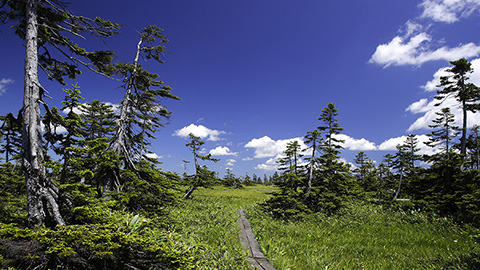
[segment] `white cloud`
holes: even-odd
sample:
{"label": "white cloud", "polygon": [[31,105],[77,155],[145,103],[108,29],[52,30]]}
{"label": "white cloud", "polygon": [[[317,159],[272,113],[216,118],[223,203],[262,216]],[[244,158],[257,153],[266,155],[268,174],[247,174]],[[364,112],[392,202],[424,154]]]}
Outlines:
{"label": "white cloud", "polygon": [[214,156],[222,156],[235,155],[235,156],[239,153],[235,152],[231,152],[231,150],[227,147],[226,147],[219,146],[209,151],[210,154]]}
{"label": "white cloud", "polygon": [[[380,144],[378,148],[379,150],[390,151],[397,151],[396,146],[399,145],[404,144],[407,138],[407,136],[399,136],[401,137],[391,138],[389,139]],[[422,155],[426,154],[431,155],[437,152],[438,150],[439,149],[429,147],[425,144],[429,139],[430,138],[426,135],[417,135],[418,142],[417,146],[420,150],[416,153]]]}
{"label": "white cloud", "polygon": [[164,157],[158,155],[155,153],[149,153],[144,156],[147,156],[149,158],[155,159],[159,159]]}
{"label": "white cloud", "polygon": [[232,167],[232,165],[233,167],[236,161],[235,159],[227,159],[227,163],[226,166]]}
{"label": "white cloud", "polygon": [[[446,98],[439,107],[434,105],[440,101],[434,100],[422,99],[409,105],[406,110],[414,114],[424,114],[416,119],[414,123],[407,129],[408,133],[416,130],[429,129],[428,125],[432,125],[432,121],[438,117],[436,113],[441,111],[442,108],[448,107],[455,118],[455,122],[454,125],[458,126],[462,126],[463,113],[457,101],[453,98]],[[480,125],[480,115],[477,113],[468,112],[467,114],[468,126],[469,128],[475,125]]]}
{"label": "white cloud", "polygon": [[[440,46],[438,41],[433,41],[432,37],[426,32],[432,25],[432,22],[443,22],[452,23],[470,15],[479,9],[480,5],[480,0],[423,0],[419,7],[423,10],[421,16],[407,21],[402,31],[403,35],[396,35],[390,42],[377,46],[376,50],[370,59],[368,63],[374,63],[384,67],[404,65],[412,65],[419,66],[428,61],[458,59],[463,57],[467,58],[476,56],[480,54],[480,47],[473,42],[460,44],[455,47]],[[433,85],[429,85],[430,90]]]}
{"label": "white cloud", "polygon": [[254,159],[250,157],[245,157],[247,158],[243,158],[242,161],[250,161]]}
{"label": "white cloud", "polygon": [[206,140],[215,141],[221,140],[219,136],[224,134],[227,132],[217,130],[213,130],[201,125],[190,124],[189,126],[184,127],[179,130],[177,130],[171,135],[187,138],[189,135],[191,133],[203,139],[205,138]]}
{"label": "white cloud", "polygon": [[403,37],[397,36],[388,43],[379,45],[369,61],[371,63],[381,65],[385,68],[390,66],[411,65],[419,66],[428,61],[441,60],[447,60],[458,59],[466,56],[466,58],[476,56],[480,54],[480,46],[470,43],[453,48],[443,47],[434,50],[430,50],[430,44],[432,39],[427,33],[419,33],[412,37]]}
{"label": "white cloud", "polygon": [[462,17],[466,17],[470,15],[480,7],[480,0],[424,0],[420,5],[423,9],[422,13],[421,18],[427,18],[437,22],[453,23],[457,21]]}
{"label": "white cloud", "polygon": [[13,82],[15,81],[11,79],[7,79],[3,78],[0,81],[0,96],[4,94],[6,91],[7,85],[15,83]]}
{"label": "white cloud", "polygon": [[274,171],[278,169],[279,168],[279,164],[277,162],[278,159],[285,157],[284,155],[280,154],[279,154],[274,157],[269,159],[264,163],[263,164],[259,164],[255,167],[254,168],[256,169],[268,171]]}
{"label": "white cloud", "polygon": [[254,158],[261,158],[272,157],[282,153],[286,150],[287,144],[292,141],[298,141],[302,149],[306,148],[302,138],[300,137],[290,139],[280,140],[274,140],[267,136],[260,138],[254,138],[243,147],[250,148],[255,148],[255,153]]}
{"label": "white cloud", "polygon": [[[427,91],[437,91],[439,88],[436,86],[440,84],[440,77],[445,76],[451,75],[451,73],[447,72],[447,69],[451,68],[451,66],[449,67],[443,67],[437,70],[433,76],[433,79],[422,86],[421,87]],[[470,61],[472,65],[471,66],[474,72],[469,75],[470,79],[470,83],[471,82],[477,85],[480,85],[480,58],[478,58],[471,61]]]}
{"label": "white cloud", "polygon": [[399,137],[393,138],[388,139],[381,143],[378,147],[379,150],[388,151],[396,150],[396,146],[404,143],[407,137],[408,136],[403,136]]}
{"label": "white cloud", "polygon": [[352,150],[359,150],[363,151],[372,150],[377,150],[377,145],[376,147],[375,143],[369,141],[363,138],[359,139],[355,139],[347,135],[343,134],[340,134],[336,136],[337,139],[344,140],[344,141],[343,145],[345,149]]}

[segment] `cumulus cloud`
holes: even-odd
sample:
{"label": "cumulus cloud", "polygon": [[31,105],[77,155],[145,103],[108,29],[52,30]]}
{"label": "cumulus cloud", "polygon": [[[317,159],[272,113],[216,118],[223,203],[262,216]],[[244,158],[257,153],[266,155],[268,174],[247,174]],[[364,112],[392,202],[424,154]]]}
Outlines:
{"label": "cumulus cloud", "polygon": [[216,130],[210,129],[202,125],[189,124],[191,125],[184,127],[179,130],[177,130],[171,135],[187,138],[191,132],[194,135],[206,140],[215,141],[221,140],[222,139],[218,136],[225,134],[227,132]]}
{"label": "cumulus cloud", "polygon": [[274,140],[267,136],[260,138],[255,138],[248,142],[244,147],[247,148],[255,148],[255,153],[254,158],[260,158],[273,157],[279,154],[282,154],[286,149],[288,143],[292,141],[298,141],[302,149],[307,148],[303,141],[301,137],[289,139],[281,140]]}
{"label": "cumulus cloud", "polygon": [[155,153],[149,153],[144,156],[147,156],[149,158],[155,159],[159,159],[164,157],[158,155]]}
{"label": "cumulus cloud", "polygon": [[336,136],[337,139],[344,140],[344,141],[343,145],[345,149],[350,150],[358,150],[362,151],[373,150],[377,150],[377,145],[376,147],[375,143],[369,141],[363,138],[359,139],[356,139],[344,134],[340,134]]}
{"label": "cumulus cloud", "polygon": [[[404,144],[407,138],[407,136],[401,136],[399,137],[391,138],[381,143],[378,148],[379,150],[390,151],[397,151],[396,146],[399,145]],[[438,151],[438,149],[429,147],[425,144],[429,139],[430,138],[426,135],[417,135],[418,142],[417,146],[419,150],[417,154],[423,155],[424,154],[432,155]]]}
{"label": "cumulus cloud", "polygon": [[419,66],[428,61],[458,59],[464,57],[472,57],[480,54],[480,47],[471,42],[467,44],[452,48],[446,47],[445,46],[434,50],[430,50],[430,46],[432,40],[431,36],[425,33],[420,33],[410,37],[395,36],[389,43],[379,45],[369,61],[370,63],[374,63],[382,66],[385,68],[390,66],[411,65]]}
{"label": "cumulus cloud", "polygon": [[443,42],[438,41],[434,41],[427,31],[432,22],[442,22],[453,23],[460,19],[468,16],[479,9],[480,5],[480,0],[425,0],[418,6],[423,10],[421,16],[408,21],[400,32],[401,34],[396,36],[388,43],[378,45],[369,62],[380,65],[386,68],[390,66],[409,65],[419,66],[428,61],[458,59],[463,57],[467,58],[476,56],[480,54],[480,47],[473,42],[461,44],[455,47],[439,46]]}
{"label": "cumulus cloud", "polygon": [[226,156],[233,155],[235,156],[239,153],[235,152],[231,152],[231,150],[227,147],[225,147],[219,146],[209,151],[209,155],[210,154],[214,156]]}
{"label": "cumulus cloud", "polygon": [[277,160],[284,157],[284,155],[279,154],[274,157],[269,159],[264,163],[263,164],[259,164],[253,168],[267,171],[274,171],[278,169],[279,167],[279,163],[278,165]]}
{"label": "cumulus cloud", "polygon": [[[454,125],[458,126],[462,125],[463,114],[462,110],[457,101],[453,98],[449,98],[445,99],[440,106],[434,106],[440,101],[434,100],[429,100],[425,98],[413,103],[407,107],[406,111],[415,114],[422,114],[419,118],[418,117],[412,125],[406,131],[411,132],[416,130],[429,129],[428,125],[432,125],[432,121],[439,116],[435,114],[441,111],[442,108],[448,107],[455,118],[455,122]],[[475,125],[480,125],[480,115],[477,113],[467,112],[468,126],[469,128]]]}
{"label": "cumulus cloud", "polygon": [[6,91],[7,85],[15,83],[14,82],[14,80],[10,79],[2,78],[0,81],[0,96],[4,94]]}
{"label": "cumulus cloud", "polygon": [[234,166],[234,165],[236,161],[235,159],[227,159],[227,163],[226,166],[230,167]]}
{"label": "cumulus cloud", "polygon": [[421,18],[427,18],[437,22],[453,23],[457,21],[462,17],[466,17],[470,15],[474,12],[479,9],[480,5],[480,0],[424,0],[420,5],[423,9],[422,13]]}
{"label": "cumulus cloud", "polygon": [[[425,85],[421,86],[424,90],[429,92],[433,91],[437,91],[439,88],[436,86],[440,84],[440,77],[450,75],[452,74],[446,71],[451,67],[442,67],[435,72],[432,80],[428,81]],[[471,66],[474,72],[469,75],[470,79],[470,83],[471,82],[477,85],[480,85],[480,58],[478,58],[471,61],[470,61],[472,65]]]}

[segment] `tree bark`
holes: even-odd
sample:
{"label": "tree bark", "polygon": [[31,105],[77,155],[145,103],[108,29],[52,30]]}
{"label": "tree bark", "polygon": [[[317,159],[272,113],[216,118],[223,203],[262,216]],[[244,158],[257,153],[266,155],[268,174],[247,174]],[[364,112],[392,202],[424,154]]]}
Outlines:
{"label": "tree bark", "polygon": [[142,40],[141,38],[137,45],[137,49],[136,54],[134,60],[134,64],[133,70],[129,77],[126,78],[127,82],[126,92],[125,93],[120,112],[120,116],[118,120],[118,128],[115,137],[114,141],[112,143],[112,149],[115,153],[124,155],[127,160],[128,156],[128,152],[124,143],[125,131],[125,127],[127,120],[127,112],[129,108],[131,102],[131,98],[130,98],[132,91],[137,71],[139,54],[140,54]]}
{"label": "tree bark", "polygon": [[196,188],[196,186],[191,186],[189,190],[186,190],[188,191],[184,194],[183,199],[189,199],[191,195],[192,195]]}
{"label": "tree bark", "polygon": [[41,99],[38,79],[37,24],[37,0],[27,0],[26,3],[25,71],[24,78],[24,108],[22,139],[22,160],[25,171],[25,176],[27,192],[27,198],[28,220],[29,226],[42,225],[53,225],[53,224],[66,225],[60,213],[58,203],[54,195],[49,188],[50,183],[46,176],[43,164],[43,153],[41,135],[41,119],[39,102]]}

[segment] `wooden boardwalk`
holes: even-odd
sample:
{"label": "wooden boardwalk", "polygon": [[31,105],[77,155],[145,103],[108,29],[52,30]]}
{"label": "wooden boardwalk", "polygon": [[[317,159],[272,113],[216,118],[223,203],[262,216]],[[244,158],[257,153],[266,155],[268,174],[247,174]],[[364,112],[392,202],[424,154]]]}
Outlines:
{"label": "wooden boardwalk", "polygon": [[248,261],[252,268],[260,270],[276,270],[269,262],[260,249],[260,248],[252,230],[249,222],[245,215],[243,209],[238,209],[237,213],[239,217],[238,224],[239,229],[240,239],[243,249],[249,252],[249,257]]}

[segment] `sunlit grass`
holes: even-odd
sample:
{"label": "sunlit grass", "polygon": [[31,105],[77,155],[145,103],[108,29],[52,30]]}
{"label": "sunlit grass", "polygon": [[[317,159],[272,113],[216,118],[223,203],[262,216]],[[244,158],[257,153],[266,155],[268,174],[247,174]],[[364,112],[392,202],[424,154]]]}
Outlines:
{"label": "sunlit grass", "polygon": [[256,209],[248,209],[247,214],[261,247],[271,262],[278,270],[293,269],[478,269],[478,257],[480,253],[479,247],[471,236],[472,232],[466,231],[442,218],[433,218],[417,212],[411,213],[385,211],[381,207],[372,205],[354,205],[337,216],[327,216],[319,214],[307,217],[303,220],[286,222],[275,220]]}
{"label": "sunlit grass", "polygon": [[274,188],[258,185],[253,186],[248,186],[242,189],[232,189],[221,187],[216,187],[212,189],[200,189],[194,192],[192,199],[183,202],[171,209],[171,215],[175,220],[175,224],[170,228],[192,239],[198,244],[202,246],[202,258],[198,258],[197,269],[250,269],[246,261],[246,253],[241,249],[237,225],[238,216],[237,218],[236,210],[254,205],[268,198],[267,192],[275,191]]}

